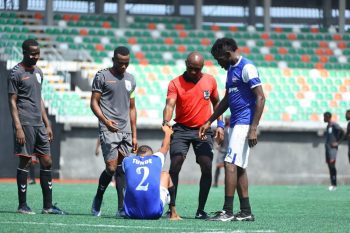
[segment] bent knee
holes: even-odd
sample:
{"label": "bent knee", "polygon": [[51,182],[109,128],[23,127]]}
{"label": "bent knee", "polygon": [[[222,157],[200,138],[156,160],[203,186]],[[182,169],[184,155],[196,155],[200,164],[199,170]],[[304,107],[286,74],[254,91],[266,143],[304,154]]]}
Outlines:
{"label": "bent knee", "polygon": [[51,156],[43,156],[39,158],[41,166],[44,169],[51,169],[52,165],[52,160]]}
{"label": "bent knee", "polygon": [[117,160],[113,160],[111,161],[107,161],[106,164],[106,171],[110,174],[114,174],[116,172],[117,168]]}
{"label": "bent knee", "polygon": [[237,170],[237,166],[234,164],[227,162],[225,162],[225,170],[232,172],[235,172]]}

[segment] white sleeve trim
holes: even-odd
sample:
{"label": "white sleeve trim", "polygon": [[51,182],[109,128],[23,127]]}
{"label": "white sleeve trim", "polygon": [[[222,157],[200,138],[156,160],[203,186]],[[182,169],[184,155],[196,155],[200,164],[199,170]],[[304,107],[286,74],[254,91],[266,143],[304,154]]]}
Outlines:
{"label": "white sleeve trim", "polygon": [[263,83],[259,83],[250,87],[252,88],[250,89],[253,89],[258,86],[261,86],[262,84]]}
{"label": "white sleeve trim", "polygon": [[165,155],[164,154],[160,152],[156,152],[154,155],[159,157],[161,160],[162,168],[164,165]]}
{"label": "white sleeve trim", "polygon": [[259,76],[258,72],[256,68],[253,64],[247,64],[245,65],[244,66],[242,72],[242,77],[244,82],[246,83],[251,79],[256,78],[260,77]]}

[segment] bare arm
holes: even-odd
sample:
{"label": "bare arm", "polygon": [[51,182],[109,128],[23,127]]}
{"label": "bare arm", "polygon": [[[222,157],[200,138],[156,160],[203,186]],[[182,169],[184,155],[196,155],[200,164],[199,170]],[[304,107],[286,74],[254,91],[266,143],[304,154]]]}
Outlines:
{"label": "bare arm", "polygon": [[135,153],[137,150],[137,130],[136,128],[137,114],[135,102],[135,98],[131,98],[130,101],[130,121],[132,133],[132,140],[133,152]]}
{"label": "bare arm", "polygon": [[[221,115],[227,110],[229,106],[228,101],[228,94],[226,90],[224,98],[219,102],[218,102],[214,108],[214,112],[208,120],[208,121],[210,124],[214,121],[219,118],[221,121],[222,119]],[[214,107],[214,104],[213,105]]]}
{"label": "bare arm", "polygon": [[91,109],[98,119],[104,124],[105,124],[109,131],[116,132],[118,131],[117,124],[115,121],[108,119],[104,116],[100,107],[100,103],[101,93],[99,92],[92,92],[90,104]]}
{"label": "bare arm", "polygon": [[336,135],[337,140],[334,144],[333,142],[332,144],[333,147],[337,147],[346,137],[346,132],[339,126],[341,125],[336,124],[334,127],[336,128],[336,132],[340,133],[339,134],[339,135],[340,136]]}
{"label": "bare arm", "polygon": [[95,155],[98,156],[99,155],[100,147],[100,140],[98,137],[96,144]]}
{"label": "bare arm", "polygon": [[163,139],[161,148],[159,150],[162,154],[166,155],[168,151],[170,146],[171,136],[173,132],[171,128],[169,126],[165,125],[161,127],[163,128],[162,129],[164,133],[164,137]]}
{"label": "bare arm", "polygon": [[[218,109],[220,101],[220,100],[219,96],[213,97],[215,96],[211,96],[210,98],[214,111]],[[223,119],[221,114],[217,119],[222,121]]]}
{"label": "bare arm", "polygon": [[222,115],[227,109],[229,107],[228,102],[228,94],[226,90],[224,98],[221,100],[214,111],[214,112],[205,124],[200,127],[199,132],[199,136],[202,140],[206,138],[206,133],[207,131],[210,127],[213,121],[214,121]]}
{"label": "bare arm", "polygon": [[46,113],[45,106],[43,100],[41,100],[41,108],[42,118],[44,123],[47,130],[48,136],[50,142],[53,141],[53,132],[51,127]]}
{"label": "bare arm", "polygon": [[163,122],[166,122],[168,126],[171,126],[167,123],[171,120],[176,103],[176,99],[169,98],[166,100],[166,104],[163,111]]}
{"label": "bare arm", "polygon": [[[215,133],[215,139],[216,139],[218,144],[221,144],[223,142],[224,138],[224,129],[220,127],[217,127],[217,129]],[[215,96],[211,96],[210,98],[214,111],[218,108],[220,101],[219,95]],[[217,120],[222,121],[222,115],[220,115]]]}
{"label": "bare arm", "polygon": [[25,137],[20,120],[17,106],[17,95],[15,94],[9,94],[9,105],[12,118],[16,133],[16,141],[21,145],[26,144]]}
{"label": "bare arm", "polygon": [[265,103],[265,97],[263,91],[262,86],[257,86],[252,90],[254,94],[256,97],[256,103],[255,112],[253,117],[253,121],[251,125],[250,126],[248,134],[248,143],[250,147],[254,147],[257,143],[257,127],[259,124],[260,119],[263,112],[264,107]]}

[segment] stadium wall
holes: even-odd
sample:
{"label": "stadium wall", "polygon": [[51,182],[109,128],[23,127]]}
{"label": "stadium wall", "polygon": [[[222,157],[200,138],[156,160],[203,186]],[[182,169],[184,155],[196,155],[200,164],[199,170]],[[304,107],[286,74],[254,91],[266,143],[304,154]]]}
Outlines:
{"label": "stadium wall", "polygon": [[17,160],[13,153],[14,146],[13,141],[13,134],[12,121],[11,117],[8,103],[7,84],[7,80],[9,72],[6,68],[6,62],[0,62],[0,177],[16,177],[16,172]]}
{"label": "stadium wall", "polygon": [[[306,184],[329,184],[328,168],[325,162],[323,138],[314,133],[282,132],[262,132],[259,136],[259,142],[256,148],[252,149],[248,170],[250,182],[257,185],[264,184],[289,184],[293,185]],[[60,163],[61,163],[60,177],[70,179],[97,179],[104,168],[103,157],[95,157],[95,148],[98,135],[98,128],[72,128],[71,130],[62,132],[61,151]],[[200,175],[200,170],[195,161],[195,157],[191,148],[180,174],[180,182],[191,183],[199,181]],[[337,166],[338,172],[338,184],[350,184],[350,175],[349,162],[347,156],[347,146],[344,144],[339,147]],[[144,129],[138,129],[139,145],[148,144],[155,150],[159,149],[162,139],[162,134],[160,130]],[[165,170],[169,168],[169,157],[166,158]],[[221,173],[221,183],[223,183],[223,170]]]}

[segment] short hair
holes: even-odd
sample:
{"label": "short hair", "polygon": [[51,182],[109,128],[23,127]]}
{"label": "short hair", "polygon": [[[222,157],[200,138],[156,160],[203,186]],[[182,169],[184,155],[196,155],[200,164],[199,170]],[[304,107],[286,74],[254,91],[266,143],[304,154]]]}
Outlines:
{"label": "short hair", "polygon": [[124,46],[121,46],[117,47],[114,51],[114,57],[115,57],[119,54],[123,56],[126,56],[130,54],[130,52],[128,48]]}
{"label": "short hair", "polygon": [[235,52],[238,48],[237,44],[235,40],[231,38],[225,38],[225,37],[216,40],[211,49],[211,54],[215,57],[225,56],[225,52],[230,51]]}
{"label": "short hair", "polygon": [[22,51],[25,52],[23,51],[28,51],[31,45],[32,46],[39,46],[39,44],[36,40],[32,39],[28,39],[24,41],[23,40],[22,47]]}
{"label": "short hair", "polygon": [[346,112],[348,112],[346,113],[350,112],[350,110],[349,108]]}
{"label": "short hair", "polygon": [[324,116],[329,117],[333,116],[332,115],[330,112],[326,112],[325,111]]}
{"label": "short hair", "polygon": [[147,153],[147,152],[151,152],[153,155],[153,151],[151,147],[147,145],[143,145],[139,147],[137,151],[138,156],[139,155],[143,155]]}

